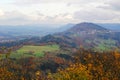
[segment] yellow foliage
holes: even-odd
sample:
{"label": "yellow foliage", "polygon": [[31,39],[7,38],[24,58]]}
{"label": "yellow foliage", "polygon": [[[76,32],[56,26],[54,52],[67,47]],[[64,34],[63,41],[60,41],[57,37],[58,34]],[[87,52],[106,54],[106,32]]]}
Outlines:
{"label": "yellow foliage", "polygon": [[16,80],[17,78],[13,73],[9,71],[5,68],[0,68],[0,80]]}
{"label": "yellow foliage", "polygon": [[52,80],[91,80],[92,77],[91,77],[90,73],[84,65],[77,63],[75,64],[74,64],[64,70],[59,70],[58,73],[56,73],[50,76],[51,75],[49,75]]}

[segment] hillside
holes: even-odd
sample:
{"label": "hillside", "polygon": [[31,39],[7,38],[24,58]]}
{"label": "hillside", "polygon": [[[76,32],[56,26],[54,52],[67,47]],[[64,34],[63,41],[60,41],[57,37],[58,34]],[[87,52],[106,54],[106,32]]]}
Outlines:
{"label": "hillside", "polygon": [[81,23],[77,24],[70,29],[66,31],[88,31],[93,30],[106,31],[107,29],[102,27],[98,25],[97,24],[84,22],[85,23]]}
{"label": "hillside", "polygon": [[100,23],[102,24],[99,23],[98,25],[102,26],[113,31],[115,31],[120,32],[120,24],[118,23]]}
{"label": "hillside", "polygon": [[[24,40],[24,39],[21,38],[23,37],[19,38],[23,40],[19,40],[12,42],[12,41],[8,43],[2,43],[0,46],[14,46],[18,45],[22,43],[27,44],[32,43],[37,45],[46,44],[51,44],[53,43],[61,45],[59,46],[65,49],[66,48],[79,48],[79,46],[83,46],[84,48],[88,48],[92,49],[96,51],[104,51],[111,50],[119,46],[120,44],[120,32],[115,32],[98,25],[93,23],[84,23],[86,22],[77,24],[70,28],[62,32],[57,32],[53,34],[44,36],[42,37],[28,37],[28,38]],[[5,41],[4,39],[3,41]]]}
{"label": "hillside", "polygon": [[77,35],[75,36],[79,35],[77,36],[84,35],[86,34],[86,35],[100,33],[104,33],[105,31],[105,33],[109,32],[109,30],[98,25],[91,23],[80,23],[78,24],[77,24],[71,28],[65,31],[64,34],[64,35],[68,34],[66,35],[71,35],[69,34],[73,35],[74,33],[74,36]]}
{"label": "hillside", "polygon": [[107,80],[105,79],[110,80],[114,79],[119,80],[120,76],[119,77],[120,71],[120,67],[119,69],[120,63],[120,52],[116,50],[114,52],[114,49],[120,45],[120,37],[119,32],[113,32],[106,29],[102,27],[92,23],[80,23],[67,30],[62,32],[44,36],[45,37],[33,37],[18,41],[0,44],[0,46],[6,45],[8,47],[1,47],[0,50],[0,60],[1,62],[0,67],[1,65],[0,70],[2,74],[0,75],[0,79],[7,80],[15,80],[13,79],[20,80],[32,80],[30,79],[37,80],[69,80],[99,80]]}
{"label": "hillside", "polygon": [[42,40],[39,40],[45,42],[43,43],[55,42],[61,44],[59,45],[65,44],[69,45],[69,46],[74,44],[74,47],[76,44],[76,47],[82,46],[86,48],[92,48],[94,50],[99,51],[103,51],[110,50],[116,48],[119,44],[119,36],[118,34],[120,33],[110,31],[110,30],[96,24],[92,23],[79,23],[67,30],[59,33],[56,33],[50,36],[48,37],[50,38],[47,38],[48,36],[46,36],[40,39]]}

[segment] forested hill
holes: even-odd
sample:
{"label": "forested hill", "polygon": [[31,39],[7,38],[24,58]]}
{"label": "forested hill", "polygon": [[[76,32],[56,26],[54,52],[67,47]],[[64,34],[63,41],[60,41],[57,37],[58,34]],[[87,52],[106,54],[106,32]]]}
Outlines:
{"label": "forested hill", "polygon": [[[75,47],[79,47],[81,45],[85,47],[86,48],[91,48],[95,50],[98,50],[103,51],[113,49],[119,46],[120,39],[119,32],[114,32],[110,30],[96,24],[92,23],[81,23],[74,25],[74,26],[69,29],[68,29],[65,31],[58,33],[56,33],[50,36],[48,37],[50,38],[47,38],[48,36],[44,36],[41,40],[46,43],[47,42],[69,42],[73,43],[68,45],[73,45],[73,44],[77,46]],[[69,43],[65,43],[63,44],[67,44]],[[65,41],[62,41],[63,40]]]}

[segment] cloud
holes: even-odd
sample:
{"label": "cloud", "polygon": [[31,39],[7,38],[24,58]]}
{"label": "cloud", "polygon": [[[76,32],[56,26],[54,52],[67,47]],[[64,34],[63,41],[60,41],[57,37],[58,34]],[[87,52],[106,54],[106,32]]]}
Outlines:
{"label": "cloud", "polygon": [[4,11],[0,9],[0,16],[3,16],[4,15]]}
{"label": "cloud", "polygon": [[120,0],[105,0],[107,1],[103,4],[106,4],[103,6],[99,6],[104,9],[109,9],[117,11],[120,11],[120,3],[119,5],[120,1]]}
{"label": "cloud", "polygon": [[101,22],[120,22],[120,4],[119,6],[120,1],[118,0],[13,0],[8,3],[10,4],[6,4],[0,5],[0,7],[3,9],[1,10],[0,8],[0,24],[10,24],[14,25],[15,23],[17,25],[22,24],[34,24],[39,23],[48,24],[52,23],[56,24],[69,23],[75,23],[84,21]]}
{"label": "cloud", "polygon": [[4,16],[3,14],[0,18],[0,24],[5,25],[20,25],[35,24],[59,24],[68,23],[72,21],[73,20],[73,16],[72,15],[68,13],[55,15],[53,16],[47,16],[39,12],[35,12],[37,13],[35,14],[30,13],[32,14],[26,14],[16,11],[12,11],[10,12],[4,12]]}
{"label": "cloud", "polygon": [[24,24],[28,24],[32,21],[29,16],[26,15],[20,12],[16,11],[11,11],[13,12],[4,12],[4,15],[0,16],[0,24],[7,25],[19,25],[22,24],[20,25]]}
{"label": "cloud", "polygon": [[97,1],[93,0],[14,0],[14,2],[12,3],[19,5],[17,4],[22,5],[31,5],[32,3],[32,5],[36,4],[34,5],[38,4],[42,4],[53,3],[57,4],[58,3],[65,3],[67,5],[72,5],[77,4],[82,5],[83,4],[84,5],[88,3],[98,2],[102,2],[100,1],[105,2],[102,0],[95,0]]}
{"label": "cloud", "polygon": [[109,2],[107,3],[111,6],[110,7],[116,10],[119,10],[120,12],[120,0],[112,0]]}
{"label": "cloud", "polygon": [[31,4],[42,3],[58,3],[62,2],[66,3],[67,1],[67,3],[71,2],[75,2],[84,1],[82,0],[75,0],[77,1],[69,0],[16,0],[13,2],[26,4],[33,3]]}
{"label": "cloud", "polygon": [[73,16],[71,14],[67,13],[63,14],[61,14],[53,16],[54,17],[46,16],[46,22],[51,23],[59,23],[57,24],[63,23],[61,24],[66,23],[68,23],[72,21],[73,20]]}
{"label": "cloud", "polygon": [[114,22],[119,22],[119,19],[117,18],[120,18],[120,13],[112,12],[111,10],[107,10],[96,8],[93,9],[87,9],[89,10],[86,9],[78,11],[74,13],[74,18],[79,20],[86,21],[99,22],[108,22],[106,21],[113,22],[114,20],[118,20]]}
{"label": "cloud", "polygon": [[34,5],[39,4],[41,4],[46,3],[44,4],[49,3],[58,3],[65,2],[66,4],[66,1],[68,2],[73,0],[68,0],[70,1],[67,0],[16,0],[12,3],[19,5],[29,5],[34,4],[32,5],[36,4]]}

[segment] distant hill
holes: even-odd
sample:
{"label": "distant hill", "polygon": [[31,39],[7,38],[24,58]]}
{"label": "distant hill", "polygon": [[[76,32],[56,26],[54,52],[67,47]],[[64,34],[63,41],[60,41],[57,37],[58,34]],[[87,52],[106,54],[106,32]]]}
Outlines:
{"label": "distant hill", "polygon": [[[93,24],[93,25],[96,25],[100,27],[108,29],[108,30],[112,30],[112,31],[119,31],[120,32],[120,23],[96,23],[97,24],[89,23],[89,22],[84,22],[84,23],[82,23],[82,24],[85,24],[85,23],[88,24],[90,26],[90,24],[92,25]],[[60,32],[65,31],[71,28],[77,24],[72,24],[72,23],[67,24],[60,27],[58,30],[58,32],[60,31]],[[78,25],[81,24],[80,22]],[[89,23],[89,24],[88,24]]]}
{"label": "distant hill", "polygon": [[[81,23],[77,24],[76,25],[69,29],[69,31],[85,31],[96,30],[103,31],[107,30],[107,29],[100,26],[96,24],[84,22],[85,23]],[[68,31],[68,30],[67,29],[67,31]]]}
{"label": "distant hill", "polygon": [[[65,31],[58,33],[55,34],[51,36],[50,35],[48,39],[47,36],[43,37],[41,40],[44,42],[60,42],[59,44],[63,45],[62,44],[70,45],[74,46],[73,45],[79,48],[80,44],[81,45],[86,48],[92,48],[94,50],[99,51],[103,51],[110,50],[116,48],[119,44],[120,40],[119,37],[120,39],[119,33],[113,32],[110,30],[96,24],[92,23],[88,23],[84,22],[86,23],[81,23],[77,24],[70,28]],[[64,43],[62,43],[63,41],[64,39]],[[67,43],[68,42],[70,43]]]}
{"label": "distant hill", "polygon": [[55,32],[56,29],[55,25],[42,25],[38,24],[40,25],[20,25],[14,26],[4,25],[0,25],[0,34],[3,34],[3,36],[6,35],[10,36],[8,35],[16,37],[17,36],[43,36],[56,32],[56,30]]}
{"label": "distant hill", "polygon": [[109,29],[113,31],[119,31],[120,33],[120,23],[100,23],[102,24],[97,24],[104,27],[105,28]]}
{"label": "distant hill", "polygon": [[[41,36],[40,32],[41,33],[45,33],[43,34],[47,36],[45,36],[38,38],[30,38],[29,36],[27,41],[31,43],[32,42],[36,44],[42,44],[40,45],[46,44],[50,44],[54,43],[58,44],[62,47],[67,48],[67,47],[72,48],[70,47],[75,48],[80,48],[78,47],[83,46],[85,48],[91,48],[96,51],[105,51],[114,49],[119,46],[120,46],[120,32],[113,31],[111,30],[96,24],[92,23],[85,22],[83,23],[74,24],[70,24],[67,26],[66,24],[64,31],[62,27],[57,29],[58,28],[54,29],[51,29],[47,28],[46,30],[44,27],[45,31],[39,27],[38,29],[38,27],[34,27],[36,29],[33,29],[33,27],[28,28],[29,29],[24,28],[20,27],[22,28],[18,27],[21,29],[13,28],[17,30],[12,34],[16,35],[20,35],[18,34],[22,35],[20,33],[26,34],[31,33],[30,34],[34,35],[38,36],[37,35]],[[18,37],[17,40],[18,38],[22,39],[23,38]],[[3,40],[3,37],[0,38]],[[2,30],[2,29],[0,30],[4,33]],[[26,31],[27,31],[29,32],[27,33]],[[50,34],[50,35],[46,35],[48,34]],[[10,30],[12,29],[7,29]],[[11,30],[14,31],[13,29]],[[6,31],[5,34],[7,31],[6,29]],[[9,30],[8,32],[10,33]],[[47,34],[46,32],[47,30]],[[25,30],[22,30],[23,29]]]}
{"label": "distant hill", "polygon": [[0,25],[0,43],[3,42],[7,42],[19,40],[32,37],[37,37],[35,36],[41,37],[46,35],[55,33],[56,32],[56,28],[52,25],[20,25],[14,26],[4,25]]}
{"label": "distant hill", "polygon": [[64,25],[57,29],[57,32],[62,32],[67,30],[73,27],[75,24],[70,23],[65,25]]}
{"label": "distant hill", "polygon": [[96,24],[84,22],[85,23],[80,23],[75,25],[69,29],[65,31],[64,31],[58,35],[65,35],[73,37],[86,37],[91,35],[102,34],[100,33],[104,34],[102,33],[107,33],[111,31],[107,29]]}

